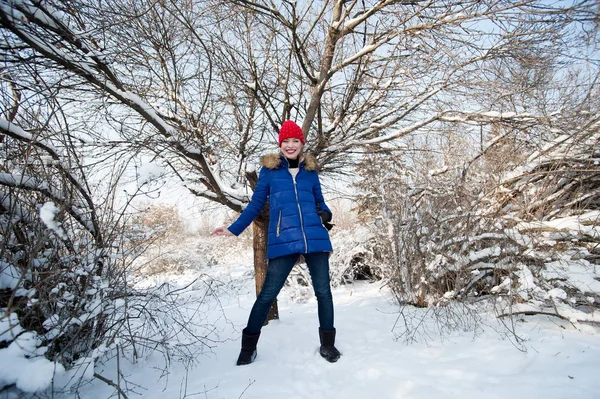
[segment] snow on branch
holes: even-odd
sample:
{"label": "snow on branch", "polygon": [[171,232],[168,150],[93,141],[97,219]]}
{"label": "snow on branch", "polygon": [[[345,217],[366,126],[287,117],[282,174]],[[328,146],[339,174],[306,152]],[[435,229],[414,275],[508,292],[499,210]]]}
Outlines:
{"label": "snow on branch", "polygon": [[197,196],[225,204],[225,200],[229,202],[229,207],[234,210],[239,211],[243,210],[245,206],[250,200],[252,193],[248,193],[249,187],[237,187],[229,185],[221,178],[220,170],[215,166],[207,166],[210,168],[213,179],[210,183],[205,179],[201,179],[201,182],[205,187],[199,187],[196,182],[188,180],[184,180],[184,186],[192,193]]}
{"label": "snow on branch", "polygon": [[65,232],[61,227],[61,223],[56,220],[56,217],[60,210],[53,202],[45,202],[40,209],[40,217],[43,222],[49,229],[54,231],[61,239],[66,240],[68,238]]}
{"label": "snow on branch", "polygon": [[[74,188],[81,194],[84,199],[91,216],[87,222],[92,224],[92,229],[87,229],[91,232],[99,232],[96,216],[96,212],[94,203],[91,197],[85,188],[86,186],[78,177],[70,171],[70,168],[63,165],[59,151],[50,143],[40,138],[34,137],[23,129],[15,124],[4,119],[0,118],[0,131],[17,140],[30,143],[48,153],[56,163],[56,167],[63,173]],[[96,239],[102,241],[98,235]]]}
{"label": "snow on branch", "polygon": [[398,32],[387,36],[383,39],[377,42],[371,43],[365,46],[353,55],[345,59],[339,64],[333,67],[328,71],[328,75],[332,75],[349,65],[360,59],[364,56],[368,54],[372,53],[380,47],[390,41],[394,38],[398,36]]}
{"label": "snow on branch", "polygon": [[396,0],[381,0],[369,9],[363,12],[358,14],[354,17],[344,23],[342,27],[342,34],[344,35],[351,32],[359,25],[364,22],[370,17],[381,10],[390,5],[396,4],[399,2]]}
{"label": "snow on branch", "polygon": [[97,236],[95,227],[91,220],[80,211],[78,210],[76,206],[70,204],[61,191],[51,187],[51,185],[48,181],[40,180],[35,177],[22,174],[0,173],[0,185],[22,189],[26,190],[39,192],[56,202],[62,205],[67,212],[86,230],[95,237]]}
{"label": "snow on branch", "polygon": [[247,191],[243,188],[233,188],[224,183],[217,172],[216,174],[214,170],[212,174],[219,187],[219,191],[224,194],[226,198],[227,198],[235,204],[243,208],[249,201],[249,197]]}
{"label": "snow on branch", "polygon": [[440,121],[464,123],[478,125],[483,123],[502,122],[534,123],[538,121],[547,119],[547,116],[536,116],[529,113],[501,112],[494,111],[482,112],[449,111],[448,111],[444,111],[440,117]]}
{"label": "snow on branch", "polygon": [[531,316],[538,315],[543,315],[555,317],[574,323],[588,323],[600,325],[600,313],[587,313],[560,302],[558,298],[551,297],[553,301],[553,307],[542,306],[530,303],[514,304],[513,303],[512,308],[503,309],[503,313],[498,315],[499,318],[508,317],[513,317],[519,315],[527,315]]}
{"label": "snow on branch", "polygon": [[545,221],[530,221],[528,222],[522,221],[515,226],[516,229],[522,232],[533,231],[562,231],[566,232],[571,231],[575,231],[588,236],[594,239],[600,239],[600,225],[598,225],[598,221],[600,221],[600,211],[589,211],[579,215],[567,216]]}
{"label": "snow on branch", "polygon": [[[389,134],[371,139],[363,140],[355,140],[350,142],[349,145],[356,146],[363,146],[377,144],[381,144],[402,137],[434,122],[440,119],[440,115],[436,115],[429,118],[415,123],[409,126],[395,130],[395,131]],[[378,128],[382,126],[369,126],[372,127]]]}
{"label": "snow on branch", "polygon": [[33,219],[29,213],[24,208],[18,200],[18,199],[4,191],[0,189],[0,205],[6,209],[15,217],[26,222],[31,222]]}

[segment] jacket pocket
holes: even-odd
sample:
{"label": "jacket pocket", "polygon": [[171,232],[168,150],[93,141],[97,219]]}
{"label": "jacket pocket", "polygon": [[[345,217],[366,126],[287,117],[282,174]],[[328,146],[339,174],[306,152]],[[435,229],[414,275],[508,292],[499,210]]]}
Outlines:
{"label": "jacket pocket", "polygon": [[283,211],[279,210],[277,226],[276,231],[276,236],[278,237],[280,236],[281,220],[282,216],[282,212]]}

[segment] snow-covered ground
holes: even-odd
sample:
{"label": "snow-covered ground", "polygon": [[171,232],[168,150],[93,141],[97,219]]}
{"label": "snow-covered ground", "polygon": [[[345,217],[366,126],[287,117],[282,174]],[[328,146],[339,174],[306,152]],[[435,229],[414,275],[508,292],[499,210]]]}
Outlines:
{"label": "snow-covered ground", "polygon": [[[240,344],[239,337],[254,299],[254,288],[250,262],[243,261],[209,266],[205,271],[219,282],[219,304],[206,302],[203,317],[214,322],[216,327],[214,338],[218,338],[211,350],[198,357],[196,366],[186,371],[182,363],[173,363],[165,371],[163,357],[158,354],[133,365],[120,360],[123,372],[134,391],[128,393],[128,398],[263,398],[340,398],[344,399],[385,398],[411,399],[448,398],[511,398],[570,398],[587,399],[600,398],[600,330],[580,324],[577,329],[568,323],[545,317],[530,317],[516,324],[517,332],[525,341],[516,346],[493,317],[482,319],[477,335],[472,331],[455,331],[451,333],[436,333],[430,328],[428,338],[408,344],[398,337],[404,329],[389,291],[378,283],[363,282],[336,288],[333,295],[336,308],[337,346],[344,356],[336,363],[329,364],[319,356],[316,303],[312,297],[300,303],[292,301],[285,287],[279,299],[280,320],[272,322],[262,330],[256,362],[247,366],[235,366]],[[81,387],[80,398],[100,398],[117,397],[114,388],[96,379]],[[148,278],[146,284],[168,281],[176,286],[186,286],[197,277],[200,271],[188,271],[183,274]],[[112,360],[95,370],[106,378],[116,382],[116,362]],[[192,284],[186,295],[204,297],[203,284]],[[412,309],[413,316],[427,311],[423,309]]]}

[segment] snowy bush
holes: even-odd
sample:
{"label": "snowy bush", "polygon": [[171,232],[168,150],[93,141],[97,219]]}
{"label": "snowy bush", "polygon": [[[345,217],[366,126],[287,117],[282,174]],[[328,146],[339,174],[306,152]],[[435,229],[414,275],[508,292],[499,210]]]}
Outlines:
{"label": "snowy bush", "polygon": [[[65,147],[55,146],[50,139],[39,137],[31,145],[32,135],[14,123],[2,127],[10,134],[4,137],[0,158],[4,159],[0,176],[0,307],[3,311],[0,326],[0,349],[5,360],[13,359],[18,368],[0,367],[0,380],[3,386],[15,385],[20,389],[31,393],[49,386],[56,371],[71,367],[79,357],[91,352],[111,327],[110,318],[105,312],[114,300],[115,292],[121,292],[126,285],[119,268],[123,261],[122,251],[111,245],[119,230],[111,230],[116,234],[111,237],[100,221],[101,208],[96,205],[81,169],[66,167]],[[35,380],[21,381],[21,374],[38,376]]]}
{"label": "snowy bush", "polygon": [[[118,271],[122,262],[114,251],[101,249],[92,237],[80,228],[51,202],[44,203],[39,209],[39,218],[35,215],[37,198],[22,194],[18,197],[4,194],[3,203],[18,205],[21,217],[16,217],[9,207],[2,214],[3,221],[0,232],[3,242],[1,280],[3,319],[0,333],[2,337],[0,348],[5,356],[20,356],[30,360],[18,362],[20,372],[13,368],[1,368],[6,371],[12,370],[14,376],[33,374],[38,376],[37,381],[26,384],[6,374],[1,379],[4,385],[16,384],[17,388],[31,392],[47,387],[53,379],[53,370],[72,367],[79,357],[92,351],[105,337],[113,322],[108,310],[113,305],[115,297],[125,291],[127,286],[123,274]],[[19,344],[24,337],[29,337],[27,346]],[[45,372],[37,372],[46,361]]]}
{"label": "snowy bush", "polygon": [[[132,362],[154,352],[164,353],[165,362],[181,361],[191,365],[205,348],[204,340],[211,332],[203,326],[189,324],[189,313],[196,311],[201,300],[190,304],[176,289],[167,285],[142,289],[135,286],[135,276],[139,274],[135,261],[148,247],[150,238],[165,233],[164,219],[171,229],[173,222],[166,216],[150,212],[147,223],[130,224],[127,205],[116,204],[114,192],[119,190],[118,177],[112,176],[93,185],[87,181],[90,170],[76,164],[76,160],[85,158],[83,153],[70,157],[80,149],[53,144],[55,139],[39,137],[31,144],[32,136],[15,123],[1,125],[11,135],[3,137],[0,152],[0,216],[0,389],[30,392],[76,388],[83,378],[105,378],[97,372],[97,364],[116,356],[120,352],[131,354]],[[200,287],[210,295],[213,285],[208,283]],[[120,161],[116,158],[111,166],[117,168]],[[140,188],[131,198],[144,193]],[[52,162],[44,161],[48,153]],[[47,128],[50,133],[53,125],[49,123]]]}
{"label": "snowy bush", "polygon": [[[203,302],[181,295],[180,290],[167,284],[151,285],[147,288],[136,287],[136,276],[143,276],[134,262],[147,247],[140,242],[153,230],[126,230],[114,224],[111,230],[116,233],[109,246],[101,246],[88,234],[80,229],[62,212],[46,202],[40,209],[40,216],[28,213],[29,218],[17,219],[6,212],[1,215],[3,222],[0,234],[4,247],[0,264],[0,293],[2,316],[0,320],[0,383],[4,387],[13,386],[24,392],[36,392],[52,385],[52,390],[77,389],[82,379],[105,378],[95,371],[98,363],[124,353],[134,362],[154,352],[162,353],[167,364],[173,361],[180,361],[188,365],[197,361],[198,355],[206,349],[205,341],[212,331],[210,324],[194,325],[189,321],[191,313],[197,314]],[[22,195],[18,199],[22,213],[35,205],[32,199]],[[206,291],[202,296],[211,295],[215,285],[209,281],[195,289]],[[23,379],[23,375],[35,375],[36,379]],[[14,199],[4,197],[5,204]]]}
{"label": "snowy bush", "polygon": [[330,271],[332,286],[351,283],[356,280],[367,280],[374,281],[383,279],[386,274],[386,264],[384,256],[375,235],[364,226],[359,224],[353,228],[345,230],[341,230],[333,231],[332,238],[332,243],[334,247],[334,251],[330,258]]}
{"label": "snowy bush", "polygon": [[[366,194],[361,200],[365,218],[380,215],[380,223],[371,230],[384,242],[391,260],[391,286],[400,302],[420,306],[441,306],[457,300],[469,302],[478,298],[498,298],[494,303],[500,315],[544,313],[576,322],[599,322],[597,314],[600,291],[599,255],[600,233],[600,136],[596,123],[588,119],[587,129],[576,130],[567,135],[557,135],[529,156],[520,156],[512,146],[514,164],[504,162],[504,157],[497,158],[504,166],[504,173],[491,180],[485,171],[489,164],[471,165],[470,179],[448,172],[421,173],[415,167],[408,178],[376,166],[366,169]],[[564,131],[568,131],[571,116],[565,115],[555,120],[556,125],[564,123]],[[502,171],[501,165],[495,162],[493,170]],[[415,182],[422,182],[420,189],[413,186]],[[395,170],[410,169],[399,165]]]}

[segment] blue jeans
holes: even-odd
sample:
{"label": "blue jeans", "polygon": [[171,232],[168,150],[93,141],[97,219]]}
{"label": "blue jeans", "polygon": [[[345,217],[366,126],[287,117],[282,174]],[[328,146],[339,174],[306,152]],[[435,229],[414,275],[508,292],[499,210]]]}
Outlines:
{"label": "blue jeans", "polygon": [[[298,254],[293,254],[271,259],[268,263],[267,273],[261,290],[251,310],[246,330],[250,334],[256,334],[260,331],[267,317],[269,311],[299,256]],[[313,287],[318,303],[318,313],[320,328],[324,330],[332,330],[334,327],[334,316],[332,295],[330,287],[329,266],[329,253],[325,252],[303,254],[306,261],[311,277]]]}

